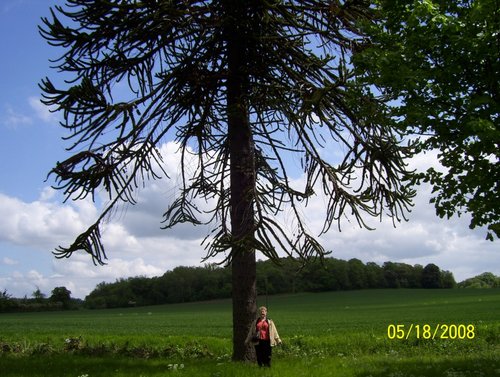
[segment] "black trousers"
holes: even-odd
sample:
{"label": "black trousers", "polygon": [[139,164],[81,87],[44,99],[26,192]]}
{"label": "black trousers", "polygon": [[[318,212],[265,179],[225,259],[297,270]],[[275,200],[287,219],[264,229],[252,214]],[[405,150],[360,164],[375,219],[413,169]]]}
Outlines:
{"label": "black trousers", "polygon": [[255,346],[256,355],[257,357],[257,361],[259,366],[263,366],[270,367],[271,365],[271,361],[272,349],[270,344],[270,340],[260,340],[258,345]]}

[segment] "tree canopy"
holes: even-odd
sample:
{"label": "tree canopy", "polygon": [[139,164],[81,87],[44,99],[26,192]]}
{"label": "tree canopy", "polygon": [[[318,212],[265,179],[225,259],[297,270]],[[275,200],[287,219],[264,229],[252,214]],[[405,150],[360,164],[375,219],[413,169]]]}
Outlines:
{"label": "tree canopy", "polygon": [[[62,111],[74,154],[53,169],[58,184],[68,197],[80,199],[104,187],[111,200],[100,218],[69,247],[59,249],[61,257],[83,248],[100,264],[105,259],[99,225],[118,201],[134,203],[134,190],[148,178],[158,178],[161,174],[161,157],[155,147],[167,137],[175,137],[181,146],[183,183],[178,196],[164,214],[167,228],[181,222],[202,223],[193,198],[215,199],[209,222],[216,225],[209,255],[231,246],[231,230],[227,223],[230,197],[228,184],[229,168],[227,88],[230,79],[227,28],[236,26],[244,56],[240,66],[244,97],[255,145],[256,175],[256,228],[255,247],[269,257],[275,257],[278,245],[287,253],[296,252],[307,257],[323,251],[305,225],[295,205],[320,189],[328,199],[324,232],[344,215],[351,214],[363,225],[363,213],[378,216],[385,212],[400,219],[408,207],[413,192],[400,182],[408,175],[403,159],[410,152],[399,146],[398,132],[387,123],[381,103],[358,84],[349,64],[352,48],[364,38],[356,26],[358,20],[370,18],[370,8],[363,2],[275,2],[259,1],[245,2],[235,10],[223,1],[105,1],[69,0],[66,7],[56,7],[51,19],[45,18],[41,33],[52,45],[64,47],[64,54],[55,63],[58,69],[73,76],[64,86],[58,87],[47,77],[42,84],[46,104]],[[296,232],[286,233],[273,217],[285,204],[290,205],[297,216]],[[296,153],[306,179],[303,188],[293,188],[285,156]],[[335,147],[344,154],[339,161],[326,161],[321,151],[332,146],[331,140],[337,141]],[[115,95],[118,83],[128,85],[129,92]],[[67,27],[70,19],[79,26]],[[190,154],[197,156],[194,166]],[[188,157],[191,167],[185,169]]]}
{"label": "tree canopy", "polygon": [[411,135],[420,135],[419,149],[424,152],[438,150],[438,159],[444,169],[432,167],[416,176],[415,182],[429,182],[433,187],[433,202],[440,217],[450,217],[456,214],[469,213],[471,217],[470,228],[487,226],[487,238],[491,240],[500,236],[500,203],[499,199],[500,171],[500,83],[500,3],[494,0],[465,0],[443,1],[420,0],[375,1],[378,16],[377,22],[369,24],[366,30],[372,36],[370,47],[357,56],[357,64],[368,83],[376,86],[392,107],[392,114],[397,123]]}

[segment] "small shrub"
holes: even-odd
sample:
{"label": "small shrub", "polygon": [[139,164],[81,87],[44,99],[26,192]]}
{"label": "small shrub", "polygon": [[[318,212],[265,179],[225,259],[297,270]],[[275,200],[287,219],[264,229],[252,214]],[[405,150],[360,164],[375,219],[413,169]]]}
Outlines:
{"label": "small shrub", "polygon": [[12,348],[11,347],[8,343],[2,343],[4,342],[0,343],[0,353],[7,353],[11,352]]}
{"label": "small shrub", "polygon": [[65,351],[77,351],[83,348],[82,339],[83,338],[80,337],[76,338],[69,338],[65,339],[65,343],[64,348]]}
{"label": "small shrub", "polygon": [[34,345],[31,349],[30,355],[47,355],[53,353],[54,351],[53,347],[50,344],[46,343],[39,343]]}

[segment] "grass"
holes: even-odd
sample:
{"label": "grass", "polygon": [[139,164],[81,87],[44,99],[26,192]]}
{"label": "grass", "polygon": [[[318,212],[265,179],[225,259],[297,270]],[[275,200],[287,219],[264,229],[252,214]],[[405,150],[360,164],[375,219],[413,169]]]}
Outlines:
{"label": "grass", "polygon": [[[111,310],[39,313],[0,314],[0,368],[3,376],[167,376],[172,375],[197,376],[290,376],[363,376],[367,377],[438,376],[454,377],[469,376],[500,376],[499,346],[500,328],[500,290],[376,290],[276,296],[261,299],[259,304],[268,304],[270,317],[274,319],[285,345],[274,349],[273,369],[263,371],[254,366],[230,362],[231,344],[231,302],[226,300],[209,302]],[[418,339],[415,333],[403,340],[392,340],[387,338],[387,328],[389,324],[420,325],[428,324],[433,328],[439,324],[474,325],[474,339],[440,339],[439,332],[434,340]]]}
{"label": "grass", "polygon": [[496,355],[482,356],[454,357],[422,357],[400,358],[392,356],[374,358],[369,356],[356,359],[334,357],[328,358],[283,358],[273,361],[273,367],[269,370],[260,369],[254,365],[228,362],[222,363],[206,359],[176,363],[161,359],[144,359],[88,357],[78,356],[67,357],[57,356],[24,358],[21,360],[13,358],[1,358],[2,376],[8,377],[19,376],[40,377],[44,376],[93,377],[101,377],[114,376],[118,377],[194,376],[229,377],[237,376],[246,377],[260,376],[279,377],[321,377],[328,376],[351,377],[429,377],[433,376],[456,377],[492,377],[500,375],[500,364]]}

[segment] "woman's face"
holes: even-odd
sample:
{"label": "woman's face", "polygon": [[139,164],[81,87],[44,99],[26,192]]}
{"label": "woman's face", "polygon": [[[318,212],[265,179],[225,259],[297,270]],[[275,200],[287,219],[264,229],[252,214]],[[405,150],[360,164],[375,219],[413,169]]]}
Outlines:
{"label": "woman's face", "polygon": [[267,309],[263,308],[261,309],[260,310],[260,315],[261,319],[262,319],[266,318],[267,314]]}

